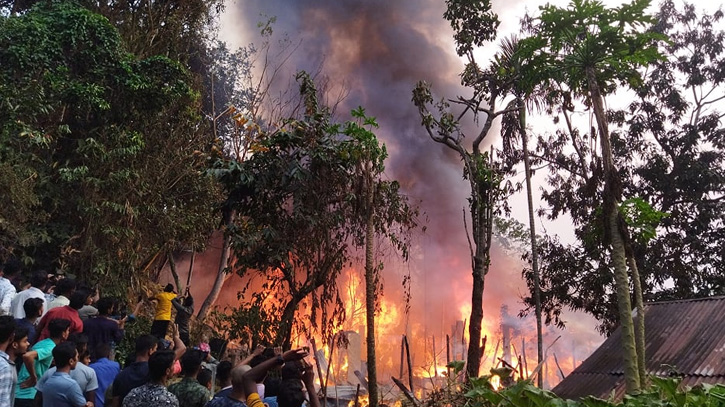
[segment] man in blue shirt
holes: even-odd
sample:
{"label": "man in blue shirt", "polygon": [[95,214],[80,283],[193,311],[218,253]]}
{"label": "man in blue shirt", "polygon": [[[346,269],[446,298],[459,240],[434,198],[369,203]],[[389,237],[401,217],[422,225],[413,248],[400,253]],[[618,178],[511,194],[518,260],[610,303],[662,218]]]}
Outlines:
{"label": "man in blue shirt", "polygon": [[93,403],[89,401],[87,402],[77,382],[70,377],[70,371],[75,368],[78,361],[78,354],[75,344],[71,342],[64,342],[54,347],[52,354],[56,364],[56,371],[45,383],[36,385],[37,392],[35,400],[42,400],[42,407],[93,407]]}
{"label": "man in blue shirt", "polygon": [[113,383],[112,388],[113,401],[106,400],[106,405],[110,405],[114,407],[120,407],[125,397],[131,390],[148,382],[149,378],[149,357],[156,351],[158,340],[152,335],[144,335],[137,337],[135,345],[135,361],[127,366],[118,374]]}
{"label": "man in blue shirt", "polygon": [[111,349],[109,344],[105,343],[106,344],[100,344],[96,347],[95,352],[96,362],[90,364],[90,366],[96,373],[98,384],[98,388],[96,392],[96,407],[105,407],[105,393],[106,391],[120,371],[120,368],[118,363],[109,359]]}

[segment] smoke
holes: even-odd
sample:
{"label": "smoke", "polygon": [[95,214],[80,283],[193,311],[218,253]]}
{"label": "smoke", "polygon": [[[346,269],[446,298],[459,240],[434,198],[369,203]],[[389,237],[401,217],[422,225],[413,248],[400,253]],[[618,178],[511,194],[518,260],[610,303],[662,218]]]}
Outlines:
{"label": "smoke", "polygon": [[[467,318],[466,311],[470,312],[471,268],[469,245],[464,228],[464,213],[468,212],[468,186],[462,175],[462,165],[456,153],[432,141],[422,128],[417,111],[411,100],[411,93],[417,81],[424,80],[432,84],[435,94],[452,98],[467,92],[459,85],[459,75],[464,65],[454,52],[451,29],[442,17],[446,5],[440,1],[392,1],[386,0],[316,1],[249,0],[230,5],[222,22],[223,34],[232,44],[241,45],[257,41],[257,22],[276,15],[275,33],[283,32],[301,44],[284,67],[289,78],[298,70],[315,71],[320,65],[333,84],[348,87],[349,94],[338,109],[340,115],[362,105],[368,114],[377,118],[381,128],[376,132],[390,152],[385,176],[398,180],[411,201],[419,203],[427,231],[415,238],[410,263],[404,264],[393,256],[387,261],[384,273],[385,298],[395,304],[403,304],[402,275],[410,273],[412,277],[411,316],[399,319],[393,338],[381,338],[381,342],[399,344],[401,334],[413,334],[414,347],[419,364],[424,362],[428,337],[437,336],[439,354],[443,347],[444,339],[455,322]],[[508,305],[510,314],[517,314],[522,307],[520,298],[527,293],[521,277],[522,264],[494,245],[484,296],[484,330],[492,335],[500,331],[501,305]],[[217,265],[211,260],[203,267],[198,256],[192,293],[201,296],[213,280]],[[565,339],[566,342],[593,349],[598,339],[591,328],[578,328],[581,339]],[[234,304],[240,280],[234,278],[227,282],[220,304]],[[506,30],[514,31],[519,20],[504,16],[507,10],[499,9]],[[533,325],[531,320],[513,319],[530,339]],[[507,2],[506,8],[522,16],[523,2]],[[535,357],[535,347],[526,346],[529,359]],[[487,346],[491,353],[496,340],[490,337]],[[483,52],[492,54],[496,44],[490,44]],[[586,350],[581,350],[580,361],[585,357]],[[553,341],[555,331],[546,340]]]}

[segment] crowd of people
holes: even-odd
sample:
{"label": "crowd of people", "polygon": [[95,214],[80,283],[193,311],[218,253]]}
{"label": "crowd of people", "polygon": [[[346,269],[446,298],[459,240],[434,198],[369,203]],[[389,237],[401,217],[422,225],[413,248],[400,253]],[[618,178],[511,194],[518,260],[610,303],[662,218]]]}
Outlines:
{"label": "crowd of people", "polygon": [[[171,283],[149,300],[154,306],[153,322],[149,333],[132,338],[125,336],[125,325],[134,320],[144,302],[140,301],[129,315],[120,314],[119,300],[99,295],[99,288],[91,288],[70,278],[53,279],[45,271],[34,271],[26,281],[20,278],[21,266],[16,261],[0,264],[0,407],[89,407],[108,406],[117,407],[166,406],[189,407],[300,407],[306,402],[311,407],[320,407],[320,402],[315,393],[313,368],[303,359],[308,353],[303,349],[282,352],[279,348],[259,347],[238,363],[233,363],[216,354],[220,361],[212,357],[207,338],[196,344],[191,343],[189,323],[194,311],[193,297],[187,291],[183,297],[177,296]],[[116,360],[117,346],[123,341],[135,341],[134,352],[124,360],[123,366]],[[279,373],[272,376],[266,374],[275,367],[282,367]],[[214,384],[219,390],[213,394]]]}

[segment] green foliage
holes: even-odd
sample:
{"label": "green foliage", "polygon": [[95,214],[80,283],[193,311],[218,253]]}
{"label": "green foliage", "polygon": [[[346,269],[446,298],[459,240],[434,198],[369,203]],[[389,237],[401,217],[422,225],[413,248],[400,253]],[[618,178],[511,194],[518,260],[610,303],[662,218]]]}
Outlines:
{"label": "green foliage", "polygon": [[[205,138],[196,110],[198,94],[190,87],[191,78],[182,66],[166,57],[156,56],[140,59],[124,51],[119,34],[106,18],[71,3],[36,6],[25,14],[0,19],[0,112],[0,154],[3,162],[11,165],[17,181],[9,190],[26,190],[32,197],[18,202],[30,206],[35,215],[27,220],[15,215],[13,227],[32,231],[33,235],[25,240],[3,235],[6,250],[35,261],[42,267],[56,267],[93,280],[109,275],[130,277],[132,270],[142,267],[162,247],[180,242],[202,245],[212,227],[211,218],[216,191],[213,181],[202,173],[204,162],[193,155],[194,150],[205,150],[210,144]],[[124,294],[129,280],[112,279]]]}
{"label": "green foliage", "polygon": [[[567,400],[557,397],[553,392],[537,388],[528,380],[519,381],[512,385],[495,390],[490,381],[491,376],[483,376],[471,380],[464,394],[467,406],[474,407],[658,407],[662,406],[691,407],[714,407],[725,406],[725,385],[701,385],[694,388],[680,389],[680,379],[651,377],[652,387],[636,395],[626,395],[622,401],[604,400],[592,397],[587,397],[580,400]],[[427,403],[427,399],[422,401],[427,405],[444,405]]]}
{"label": "green foliage", "polygon": [[656,229],[660,222],[667,214],[655,210],[651,205],[641,198],[637,197],[627,199],[620,204],[620,212],[635,238],[641,244],[647,244],[647,242],[656,237]]}
{"label": "green foliage", "polygon": [[446,0],[446,11],[444,14],[444,18],[449,21],[454,31],[454,36],[457,46],[456,50],[459,56],[463,56],[472,52],[475,47],[481,47],[485,42],[494,40],[499,23],[498,17],[491,9],[491,4],[490,0]]}

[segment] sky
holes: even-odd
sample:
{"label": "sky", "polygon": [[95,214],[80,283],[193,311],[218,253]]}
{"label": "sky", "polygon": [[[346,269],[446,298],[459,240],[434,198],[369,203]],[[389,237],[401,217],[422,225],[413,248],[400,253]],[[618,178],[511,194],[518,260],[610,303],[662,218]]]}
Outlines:
{"label": "sky", "polygon": [[[385,272],[385,296],[394,300],[401,295],[400,282],[403,274],[410,273],[413,279],[413,311],[417,315],[408,319],[408,331],[412,325],[422,325],[424,331],[433,336],[447,333],[455,320],[465,319],[466,304],[470,304],[470,257],[462,216],[467,207],[468,186],[462,176],[462,166],[456,154],[431,140],[421,126],[417,111],[411,100],[411,93],[419,79],[431,83],[436,97],[453,97],[465,91],[459,86],[459,76],[464,62],[456,55],[450,27],[442,17],[445,5],[442,0],[395,1],[385,0],[245,0],[227,3],[220,27],[223,40],[236,47],[259,41],[257,23],[269,16],[276,16],[275,33],[288,35],[291,41],[300,45],[286,63],[284,76],[301,69],[315,72],[320,66],[334,88],[345,87],[348,93],[338,109],[343,120],[350,109],[363,105],[368,114],[376,117],[380,125],[377,135],[386,145],[390,154],[386,167],[386,177],[400,181],[403,190],[413,202],[419,203],[427,230],[415,238],[410,262],[406,265],[393,259]],[[484,298],[485,325],[496,331],[500,318],[500,307],[505,304],[514,315],[522,308],[520,299],[527,291],[521,277],[521,262],[494,245],[490,273],[487,277]],[[564,317],[571,323],[567,331],[550,333],[549,340],[564,334],[562,352],[579,361],[603,340],[595,331],[595,321],[586,315],[570,313]],[[519,20],[527,10],[534,14],[545,1],[493,1],[501,22],[498,39],[518,31]],[[566,241],[572,238],[572,226],[564,219],[556,222],[538,221],[537,229],[559,234]],[[518,194],[511,199],[514,218],[527,223],[526,195]],[[488,59],[495,51],[498,40],[477,51],[478,60]],[[531,329],[530,321],[521,321],[522,329]],[[622,2],[606,1],[609,6],[616,6]],[[557,1],[563,7],[567,2]]]}

